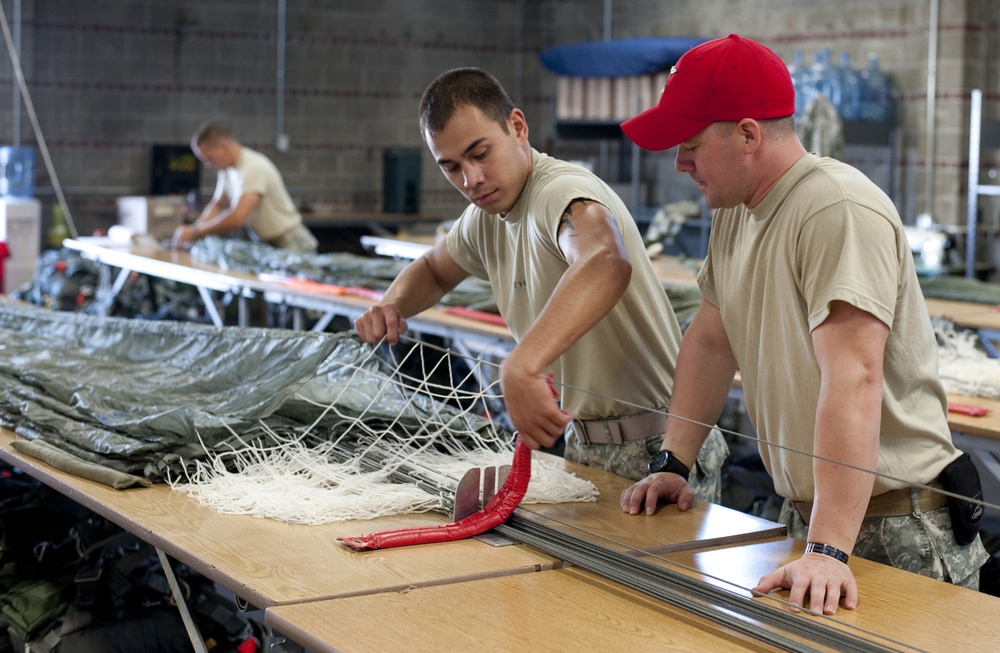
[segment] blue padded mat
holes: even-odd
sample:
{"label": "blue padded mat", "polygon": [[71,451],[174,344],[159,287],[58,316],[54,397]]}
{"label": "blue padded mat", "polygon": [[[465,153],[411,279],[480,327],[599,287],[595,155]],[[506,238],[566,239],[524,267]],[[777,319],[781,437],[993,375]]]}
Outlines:
{"label": "blue padded mat", "polygon": [[547,48],[537,55],[543,66],[559,75],[579,77],[614,77],[651,74],[670,67],[689,49],[708,40],[704,38],[686,37],[645,37],[605,41],[590,41]]}

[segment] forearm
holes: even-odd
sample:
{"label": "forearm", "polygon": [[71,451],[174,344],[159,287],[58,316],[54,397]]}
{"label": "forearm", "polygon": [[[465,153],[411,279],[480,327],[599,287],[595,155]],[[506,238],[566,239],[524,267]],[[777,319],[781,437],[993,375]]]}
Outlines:
{"label": "forearm", "polygon": [[422,256],[406,267],[391,284],[380,304],[392,304],[404,317],[408,318],[436,305],[446,293],[450,291],[454,286],[449,287],[434,274],[425,257]]}
{"label": "forearm", "polygon": [[828,543],[847,552],[852,550],[871,496],[874,480],[873,470],[877,467],[881,402],[881,375],[876,379],[843,380],[837,384],[824,384],[817,410],[813,468],[815,483],[815,496],[809,529],[809,541]]}
{"label": "forearm", "polygon": [[691,467],[711,429],[718,419],[728,397],[737,368],[736,361],[728,347],[711,346],[699,340],[696,333],[689,330],[679,352],[664,441],[661,448],[670,451],[681,461]]}
{"label": "forearm", "polygon": [[196,220],[193,226],[198,237],[203,237],[207,235],[221,235],[242,227],[244,223],[236,217],[231,209],[217,207],[212,210],[204,213]]}

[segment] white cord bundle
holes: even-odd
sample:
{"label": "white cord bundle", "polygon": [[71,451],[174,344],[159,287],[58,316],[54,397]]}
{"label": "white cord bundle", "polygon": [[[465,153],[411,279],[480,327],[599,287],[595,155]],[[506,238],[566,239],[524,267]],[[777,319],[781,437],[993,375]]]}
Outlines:
{"label": "white cord bundle", "polygon": [[977,336],[975,332],[956,329],[952,326],[941,322],[935,322],[935,331],[939,341],[939,375],[946,390],[950,392],[995,399],[1000,399],[1000,359],[991,358],[976,345]]}
{"label": "white cord bundle", "polygon": [[[333,386],[342,388],[331,403],[314,401],[307,383],[295,398],[300,403],[321,409],[313,422],[294,436],[282,436],[260,424],[277,445],[261,448],[233,434],[242,447],[197,461],[184,479],[168,479],[172,487],[223,513],[244,514],[304,524],[317,524],[445,509],[444,500],[412,483],[392,482],[391,475],[402,467],[419,469],[420,477],[442,487],[455,487],[468,468],[510,465],[514,448],[509,436],[472,412],[495,397],[495,381],[468,391],[471,382],[496,376],[481,368],[487,364],[477,358],[467,376],[452,378],[449,355],[427,364],[422,346],[416,346],[394,365],[390,375],[377,375],[367,359],[332,372]],[[563,470],[559,461],[534,460],[525,503],[548,503],[597,500],[598,491],[594,485]],[[401,417],[387,424],[365,419],[373,407],[389,402],[403,403],[399,413],[422,415],[418,425],[400,423]],[[351,461],[335,462],[344,455],[337,446],[344,442],[354,443],[357,451]],[[374,453],[381,462],[378,471],[368,471],[361,462]],[[323,437],[320,424],[336,423],[336,436]],[[419,373],[405,373],[403,367],[419,367]],[[419,360],[409,360],[414,351],[419,351]],[[455,409],[455,399],[468,409]],[[429,380],[446,376],[446,382]]]}

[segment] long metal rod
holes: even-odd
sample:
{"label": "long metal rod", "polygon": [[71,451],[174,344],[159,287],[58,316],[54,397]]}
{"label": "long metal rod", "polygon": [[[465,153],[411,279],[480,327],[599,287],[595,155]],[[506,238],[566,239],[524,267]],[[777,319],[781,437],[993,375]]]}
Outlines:
{"label": "long metal rod", "polygon": [[[538,549],[548,554],[641,592],[788,651],[816,651],[814,644],[845,652],[874,653],[900,650],[828,625],[821,620],[776,609],[760,601],[745,599],[718,587],[640,558],[528,519],[518,510],[503,524],[495,529],[500,534]],[[921,650],[893,640],[892,645],[912,650]]]}
{"label": "long metal rod", "polygon": [[[879,634],[858,629],[865,637],[822,622],[819,614],[810,618],[777,609],[759,600],[748,600],[704,581],[641,558],[578,536],[556,526],[539,523],[535,514],[529,517],[519,508],[508,520],[492,531],[513,541],[519,542],[669,604],[693,613],[783,650],[813,653],[819,646],[841,651],[873,652],[906,650],[920,651],[915,647],[886,638]],[[397,481],[415,483],[425,491],[438,495],[449,508],[454,507],[455,478],[445,482],[439,473],[410,464],[402,464],[389,475]],[[360,464],[370,470],[383,469],[386,463],[378,449],[367,447]],[[333,451],[348,461],[357,455],[357,448],[341,442]],[[892,646],[878,644],[877,637],[891,642]]]}

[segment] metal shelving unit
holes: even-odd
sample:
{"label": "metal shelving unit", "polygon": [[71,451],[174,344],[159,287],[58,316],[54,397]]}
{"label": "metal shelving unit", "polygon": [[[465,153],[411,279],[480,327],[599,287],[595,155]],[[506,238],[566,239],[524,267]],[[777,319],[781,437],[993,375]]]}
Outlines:
{"label": "metal shelving unit", "polygon": [[974,89],[971,93],[968,181],[966,260],[965,276],[971,278],[975,277],[976,267],[976,251],[978,228],[978,200],[980,196],[1000,196],[1000,184],[981,184],[979,178],[981,149],[1000,147],[1000,121],[982,119],[982,90]]}

